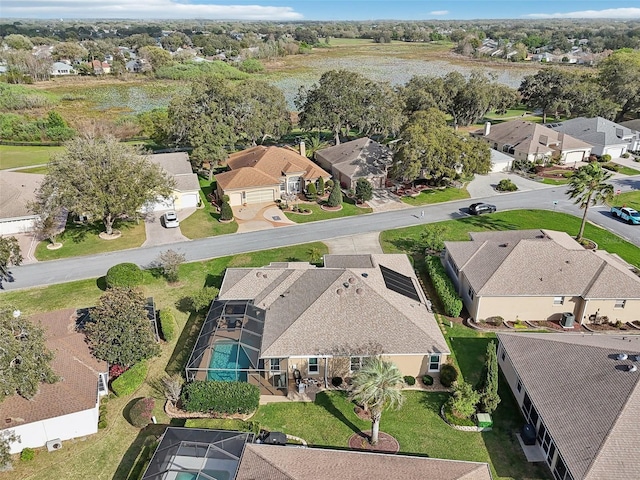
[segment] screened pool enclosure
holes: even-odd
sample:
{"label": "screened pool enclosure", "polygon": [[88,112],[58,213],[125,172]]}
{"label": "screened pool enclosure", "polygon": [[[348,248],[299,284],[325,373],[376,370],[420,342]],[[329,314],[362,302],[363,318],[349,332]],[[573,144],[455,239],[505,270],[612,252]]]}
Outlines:
{"label": "screened pool enclosure", "polygon": [[228,300],[215,300],[211,306],[196,342],[186,368],[186,381],[201,380],[228,381],[239,381],[246,382],[259,386],[263,395],[286,395],[288,383],[286,367],[281,369],[281,359],[270,359],[265,366],[265,361],[259,358],[264,325],[265,311],[257,307],[250,301]]}

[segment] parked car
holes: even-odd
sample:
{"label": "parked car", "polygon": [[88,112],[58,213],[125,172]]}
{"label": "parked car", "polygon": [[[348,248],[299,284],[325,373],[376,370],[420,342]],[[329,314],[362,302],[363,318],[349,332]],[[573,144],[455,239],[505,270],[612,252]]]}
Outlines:
{"label": "parked car", "polygon": [[485,213],[494,213],[496,210],[496,206],[494,205],[483,203],[475,203],[469,206],[469,213],[473,215],[479,215]]}
{"label": "parked car", "polygon": [[162,218],[165,228],[174,228],[179,227],[179,221],[177,215],[175,211],[168,211],[163,214]]}
{"label": "parked car", "polygon": [[610,210],[613,216],[617,217],[631,224],[636,225],[640,225],[640,213],[634,209],[625,206],[619,207],[613,206]]}

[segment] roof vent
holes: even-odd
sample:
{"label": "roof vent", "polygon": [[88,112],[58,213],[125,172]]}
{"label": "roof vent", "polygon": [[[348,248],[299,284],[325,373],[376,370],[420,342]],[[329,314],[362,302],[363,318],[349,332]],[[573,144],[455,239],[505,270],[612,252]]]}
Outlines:
{"label": "roof vent", "polygon": [[502,244],[498,245],[501,247],[508,247],[509,245],[509,243],[507,242]]}
{"label": "roof vent", "polygon": [[350,286],[349,282],[344,282],[343,285],[345,288],[349,288],[349,284]]}
{"label": "roof vent", "polygon": [[338,295],[342,295],[343,294],[343,290],[339,288],[336,291],[336,292]]}
{"label": "roof vent", "polygon": [[627,371],[632,372],[638,371],[637,370],[637,366],[632,364],[627,367]]}
{"label": "roof vent", "polygon": [[640,362],[640,355],[631,355],[629,358],[629,360],[636,362]]}
{"label": "roof vent", "polygon": [[365,272],[361,274],[363,276],[361,277],[368,278],[368,273]]}
{"label": "roof vent", "polygon": [[357,288],[356,290],[356,294],[361,295],[363,292],[362,288]]}
{"label": "roof vent", "polygon": [[356,278],[354,277],[350,277],[348,280],[348,281],[350,284],[354,284],[356,282]]}
{"label": "roof vent", "polygon": [[628,357],[626,353],[620,353],[616,355],[616,359],[620,361],[628,360],[627,359]]}
{"label": "roof vent", "polygon": [[256,272],[256,276],[257,278],[261,278],[262,276],[262,272]]}

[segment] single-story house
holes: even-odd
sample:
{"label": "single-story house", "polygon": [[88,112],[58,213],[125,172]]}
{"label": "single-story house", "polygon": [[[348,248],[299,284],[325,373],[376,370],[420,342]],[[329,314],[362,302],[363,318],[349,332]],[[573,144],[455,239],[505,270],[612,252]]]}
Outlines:
{"label": "single-story house", "polygon": [[603,155],[607,154],[614,158],[619,158],[629,150],[633,151],[640,150],[640,133],[601,117],[586,118],[584,117],[579,117],[558,123],[554,123],[545,125],[555,131],[567,134],[592,145],[592,153],[596,155]]}
{"label": "single-story house", "polygon": [[322,269],[305,262],[273,263],[263,268],[230,268],[226,271],[217,300],[211,306],[186,368],[186,380],[241,380],[258,385],[263,395],[286,395],[296,372],[312,381],[326,385],[335,377],[350,378],[368,356],[380,355],[394,362],[405,375],[418,376],[431,372],[438,372],[450,352],[409,261],[405,255],[325,255]]}
{"label": "single-story house", "polygon": [[513,157],[494,149],[490,149],[491,169],[490,173],[507,172],[512,169]]}
{"label": "single-story house", "polygon": [[52,66],[50,71],[52,76],[70,75],[75,73],[75,71],[71,65],[63,62],[54,62]]}
{"label": "single-story house", "polygon": [[[635,120],[631,120],[618,123],[626,128],[627,128],[635,132],[640,132],[640,119],[633,119]],[[639,148],[635,150],[640,150],[640,148]]]}
{"label": "single-story house", "polygon": [[331,172],[334,181],[339,181],[342,187],[348,189],[355,189],[358,178],[364,178],[370,182],[374,188],[385,188],[388,167],[392,161],[392,153],[389,148],[365,137],[351,141],[317,151],[314,157],[317,163],[324,169]]}
{"label": "single-story house", "polygon": [[562,163],[567,163],[587,160],[591,152],[592,146],[567,134],[554,131],[536,123],[520,120],[512,120],[494,125],[488,121],[483,128],[470,133],[473,137],[484,139],[494,149],[507,154],[518,160],[534,161],[539,160],[547,160],[557,156]]}
{"label": "single-story house", "polygon": [[35,193],[44,178],[44,175],[0,170],[0,235],[10,235],[20,233],[31,232],[34,228],[34,224],[38,217],[27,208],[28,203],[35,200]]}
{"label": "single-story house", "polygon": [[293,149],[273,146],[257,146],[230,155],[227,161],[227,165],[230,170],[216,175],[217,193],[221,199],[224,194],[229,196],[231,206],[272,202],[287,193],[303,193],[308,183],[315,182],[321,177],[325,180],[330,179],[330,174],[308,159]]}
{"label": "single-story house", "polygon": [[197,175],[193,172],[187,152],[175,152],[171,153],[156,154],[148,156],[149,161],[160,166],[164,170],[175,180],[175,186],[170,199],[160,199],[154,204],[147,210],[156,211],[171,209],[179,210],[196,207],[200,204],[200,187]]}
{"label": "single-story house", "polygon": [[489,464],[484,463],[450,460],[395,454],[376,453],[266,444],[258,441],[252,433],[243,432],[173,427],[168,427],[165,431],[141,480],[159,480],[179,478],[209,478],[233,480],[290,480],[297,479],[334,480],[338,471],[339,477],[348,480],[368,480],[382,478],[393,478],[397,480],[427,479],[432,480],[492,480]]}
{"label": "single-story house", "polygon": [[99,409],[99,397],[108,393],[108,370],[106,362],[95,359],[91,354],[84,335],[76,330],[76,310],[66,309],[31,316],[31,322],[40,322],[45,329],[45,344],[55,355],[50,366],[60,378],[58,382],[51,384],[42,383],[38,392],[30,401],[17,395],[6,398],[0,405],[1,430],[11,431],[20,436],[20,441],[13,442],[10,446],[11,453],[17,453],[28,447],[33,448],[45,446],[54,449],[60,448],[62,441],[96,433],[98,429]]}
{"label": "single-story house", "polygon": [[588,335],[499,333],[498,363],[523,414],[526,422],[535,428],[535,444],[539,449],[540,456],[550,468],[555,480],[592,480],[637,478],[640,471],[640,456],[636,455],[640,434],[640,336]]}
{"label": "single-story house", "polygon": [[609,322],[630,322],[640,319],[640,277],[633,273],[630,265],[617,256],[598,250],[587,250],[566,233],[549,230],[520,230],[522,231],[470,232],[471,241],[445,242],[444,264],[457,289],[471,317],[476,320],[499,316],[507,320],[559,320],[564,312],[572,313],[577,323],[587,323],[608,317]]}

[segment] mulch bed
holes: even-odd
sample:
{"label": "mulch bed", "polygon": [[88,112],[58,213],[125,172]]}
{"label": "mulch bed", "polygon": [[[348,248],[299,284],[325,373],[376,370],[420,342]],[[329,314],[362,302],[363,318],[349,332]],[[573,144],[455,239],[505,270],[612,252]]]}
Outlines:
{"label": "mulch bed", "polygon": [[343,206],[341,205],[340,205],[336,207],[332,207],[325,205],[321,205],[321,209],[327,211],[338,211],[342,210]]}
{"label": "mulch bed", "polygon": [[588,325],[588,328],[593,331],[625,331],[632,330],[632,327],[628,327],[623,324],[620,328],[617,327],[608,323],[598,324],[594,324],[592,323]]}
{"label": "mulch bed", "polygon": [[537,326],[547,328],[551,330],[570,332],[585,332],[588,331],[579,324],[575,322],[572,328],[565,328],[561,326],[558,320],[554,321],[536,321],[531,323]]}
{"label": "mulch bed", "polygon": [[349,448],[353,450],[376,452],[393,453],[397,453],[399,450],[399,442],[392,436],[383,432],[379,432],[378,439],[378,443],[374,446],[369,443],[371,431],[367,431],[365,432],[359,432],[352,435],[349,439]]}

